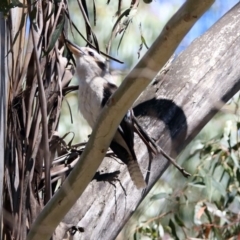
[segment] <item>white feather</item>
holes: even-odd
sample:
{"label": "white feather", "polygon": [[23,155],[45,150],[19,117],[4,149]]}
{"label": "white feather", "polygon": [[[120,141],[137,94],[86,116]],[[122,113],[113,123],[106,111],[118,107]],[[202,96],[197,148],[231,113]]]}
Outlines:
{"label": "white feather", "polygon": [[[83,116],[87,121],[91,128],[93,128],[102,108],[102,102],[104,93],[104,89],[109,83],[109,74],[106,74],[102,68],[97,64],[101,63],[105,63],[105,59],[93,50],[85,47],[81,47],[79,52],[77,52],[76,61],[76,72],[79,83],[79,109]],[[129,154],[128,165],[127,165],[129,172],[131,178],[134,183],[138,189],[147,187],[136,159],[133,159],[131,152],[128,146],[120,133],[117,131],[114,137],[114,141],[121,145]],[[108,79],[104,78],[104,75],[108,76]]]}

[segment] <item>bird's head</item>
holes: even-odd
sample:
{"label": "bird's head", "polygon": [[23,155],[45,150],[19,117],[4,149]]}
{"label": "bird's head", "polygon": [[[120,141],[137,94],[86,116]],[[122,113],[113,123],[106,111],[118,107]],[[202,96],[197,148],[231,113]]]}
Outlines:
{"label": "bird's head", "polygon": [[103,77],[106,73],[106,59],[94,50],[88,47],[80,47],[74,44],[69,41],[67,41],[67,45],[70,51],[74,54],[76,63],[76,68],[78,75],[81,79],[88,79],[90,78],[102,76]]}

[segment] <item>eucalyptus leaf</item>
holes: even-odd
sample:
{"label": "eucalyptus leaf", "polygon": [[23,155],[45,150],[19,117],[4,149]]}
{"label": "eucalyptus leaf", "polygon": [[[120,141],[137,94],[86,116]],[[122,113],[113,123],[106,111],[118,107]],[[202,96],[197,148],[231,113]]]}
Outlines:
{"label": "eucalyptus leaf", "polygon": [[211,184],[214,189],[215,189],[220,193],[221,193],[222,196],[226,196],[226,192],[225,188],[222,183],[217,181],[213,178],[211,180]]}
{"label": "eucalyptus leaf", "polygon": [[178,238],[177,234],[174,222],[170,219],[169,224],[170,229],[171,227],[171,231],[176,240],[179,240],[179,236]]}
{"label": "eucalyptus leaf", "polygon": [[62,32],[64,25],[64,18],[62,18],[60,22],[57,26],[54,32],[53,33],[49,44],[48,47],[47,52],[46,50],[45,54],[48,54],[54,47],[59,37]]}
{"label": "eucalyptus leaf", "polygon": [[159,200],[165,198],[169,197],[168,196],[168,194],[164,192],[161,192],[163,193],[159,193],[154,195],[149,199],[152,201]]}
{"label": "eucalyptus leaf", "polygon": [[235,151],[231,150],[231,158],[233,161],[236,168],[239,168],[240,167],[239,164],[239,159],[236,155]]}
{"label": "eucalyptus leaf", "polygon": [[176,213],[174,216],[174,218],[177,224],[181,227],[185,227],[184,223]]}

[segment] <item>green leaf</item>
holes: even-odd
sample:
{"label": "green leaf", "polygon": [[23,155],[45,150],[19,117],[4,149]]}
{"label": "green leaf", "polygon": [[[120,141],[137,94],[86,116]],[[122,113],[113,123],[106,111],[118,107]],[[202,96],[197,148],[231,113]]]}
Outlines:
{"label": "green leaf", "polygon": [[62,32],[64,25],[64,18],[62,18],[60,22],[57,26],[55,30],[52,35],[47,51],[44,53],[47,54],[54,48],[55,44],[59,37]]}
{"label": "green leaf", "polygon": [[231,192],[233,193],[228,193],[226,197],[225,195],[225,199],[224,208],[226,208],[234,201],[236,194],[236,193]]}
{"label": "green leaf", "polygon": [[236,174],[238,182],[240,182],[240,169],[238,168],[236,172]]}
{"label": "green leaf", "polygon": [[211,216],[208,210],[207,205],[203,204],[206,206],[205,211],[204,211],[208,219],[209,223],[213,224],[212,223],[212,221]]}
{"label": "green leaf", "polygon": [[146,229],[145,227],[145,231],[147,234],[151,233],[151,231],[149,227],[147,227]]}
{"label": "green leaf", "polygon": [[38,31],[38,26],[37,28],[36,19],[37,9],[35,6],[33,9],[29,14],[30,21],[32,25],[36,32]]}
{"label": "green leaf", "polygon": [[174,216],[174,218],[177,224],[181,227],[185,227],[184,223],[183,222],[176,213]]}
{"label": "green leaf", "polygon": [[112,34],[113,34],[115,29],[122,18],[125,16],[127,17],[129,14],[131,10],[131,8],[127,8],[129,9],[124,10],[120,16],[119,16],[114,25],[112,29]]}
{"label": "green leaf", "polygon": [[177,235],[175,226],[174,222],[170,219],[169,224],[170,229],[171,227],[171,231],[176,240],[180,240],[179,239]]}
{"label": "green leaf", "polygon": [[234,151],[232,149],[231,151],[231,159],[233,160],[235,167],[239,168],[239,161],[238,163],[239,160]]}
{"label": "green leaf", "polygon": [[208,176],[205,177],[206,188],[208,195],[208,196],[210,200],[212,196],[212,182],[210,177]]}
{"label": "green leaf", "polygon": [[240,122],[237,122],[237,130],[240,130]]}
{"label": "green leaf", "polygon": [[161,193],[153,195],[150,199],[150,201],[160,200],[161,199],[169,197],[168,196],[168,194],[164,192]]}
{"label": "green leaf", "polygon": [[27,6],[22,3],[18,0],[12,0],[12,3],[14,7],[26,8]]}
{"label": "green leaf", "polygon": [[197,182],[193,183],[188,183],[189,186],[191,186],[199,188],[206,188],[205,183],[201,182]]}
{"label": "green leaf", "polygon": [[233,123],[231,120],[227,120],[229,121],[226,121],[224,129],[224,139],[227,141],[229,141],[231,134],[232,127]]}
{"label": "green leaf", "polygon": [[138,235],[136,231],[133,236],[133,238],[134,240],[138,240],[138,236],[136,235]]}
{"label": "green leaf", "polygon": [[212,151],[212,145],[207,145],[203,148],[204,154],[210,154]]}
{"label": "green leaf", "polygon": [[32,22],[36,21],[35,18],[36,20],[37,9],[35,6],[29,14],[30,21]]}
{"label": "green leaf", "polygon": [[143,0],[144,3],[149,4],[153,1],[151,0]]}
{"label": "green leaf", "polygon": [[214,162],[216,163],[213,162],[211,165],[211,171],[209,172],[212,172],[212,176],[213,175],[216,169],[219,165],[219,161]]}
{"label": "green leaf", "polygon": [[203,178],[204,180],[208,174],[208,171],[210,171],[203,168],[201,168],[199,169],[199,173]]}
{"label": "green leaf", "polygon": [[7,16],[9,11],[10,11],[11,8],[19,7],[20,8],[26,8],[27,6],[23,4],[18,0],[12,0],[10,4],[7,0],[1,0],[0,3],[0,12],[3,12],[4,15]]}
{"label": "green leaf", "polygon": [[0,3],[0,12],[4,12],[3,13],[6,17],[10,9],[14,7],[11,3],[10,5],[7,0],[1,0]]}
{"label": "green leaf", "polygon": [[217,182],[213,177],[211,180],[211,184],[213,187],[215,189],[219,191],[219,194],[220,192],[222,196],[226,196],[226,191],[222,183],[221,182]]}
{"label": "green leaf", "polygon": [[141,38],[141,40],[144,45],[148,50],[149,48],[146,43],[145,39],[142,35]]}
{"label": "green leaf", "polygon": [[204,148],[204,144],[201,144],[203,143],[199,140],[196,140],[194,144],[191,148],[190,153],[190,155],[194,155],[195,154]]}

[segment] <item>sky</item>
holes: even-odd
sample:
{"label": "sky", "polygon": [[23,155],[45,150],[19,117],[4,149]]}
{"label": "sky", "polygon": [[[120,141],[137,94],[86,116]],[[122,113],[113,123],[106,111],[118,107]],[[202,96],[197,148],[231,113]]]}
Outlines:
{"label": "sky", "polygon": [[[185,49],[193,40],[201,35],[206,31],[219,19],[227,12],[237,3],[240,1],[238,0],[216,0],[215,2],[209,10],[201,17],[190,31],[186,36],[176,51],[176,53],[178,53]],[[172,15],[172,9],[177,7],[178,5],[178,9],[185,1],[183,0],[160,0],[156,1],[153,1],[152,5],[151,6],[152,12],[158,16],[161,19],[169,18],[169,15]]]}
{"label": "sky", "polygon": [[[142,28],[142,32],[148,46],[150,47],[153,42],[161,31],[161,30],[167,22],[173,15],[182,5],[186,0],[154,0],[149,4],[144,4],[142,0],[140,3],[140,7],[137,13],[134,17],[131,24],[127,30],[122,42],[121,46],[118,51],[116,51],[117,47],[113,46],[111,54],[115,57],[118,58],[124,62],[124,64],[120,64],[112,61],[112,66],[114,69],[125,70],[133,67],[139,59],[138,58],[138,54],[139,47],[141,42],[140,37],[139,25],[141,24]],[[212,6],[196,23],[180,44],[175,53],[177,55],[185,49],[195,39],[201,35],[205,32],[219,19],[237,3],[240,1],[238,0],[215,0],[215,2]],[[147,50],[144,46],[141,52],[141,58]],[[101,41],[102,28],[100,28],[100,32],[97,35]],[[104,6],[103,10],[106,14],[106,6]],[[115,43],[120,42],[116,38]],[[126,0],[122,2],[126,4]]]}
{"label": "sky", "polygon": [[[134,15],[130,24],[121,41],[120,41],[122,34],[118,34],[116,38],[112,41],[111,55],[124,62],[124,64],[120,64],[115,62],[111,63],[113,69],[126,70],[133,67],[138,61],[138,53],[141,42],[140,23],[141,25],[142,33],[148,46],[150,47],[164,26],[177,10],[181,7],[185,0],[152,0],[151,4],[147,4],[142,0],[141,0],[138,9]],[[97,16],[96,27],[94,24],[92,13],[92,4],[89,4],[90,22],[99,42],[100,48],[104,51],[109,40],[114,23],[118,20],[113,16],[117,9],[117,5],[118,1],[112,1],[107,6],[106,1],[96,0],[96,12]],[[212,6],[197,22],[180,44],[176,51],[176,55],[182,51],[196,38],[202,34],[208,29],[231,8],[240,0],[215,0],[215,2]],[[70,8],[73,21],[75,22],[84,33],[85,26],[80,15],[79,8],[76,1],[70,1],[72,8]],[[79,45],[84,45],[86,44],[84,40],[76,34],[72,40]],[[122,0],[122,11],[129,7],[129,0]],[[142,57],[147,50],[144,46],[139,56]],[[122,45],[118,48],[119,41]]]}

